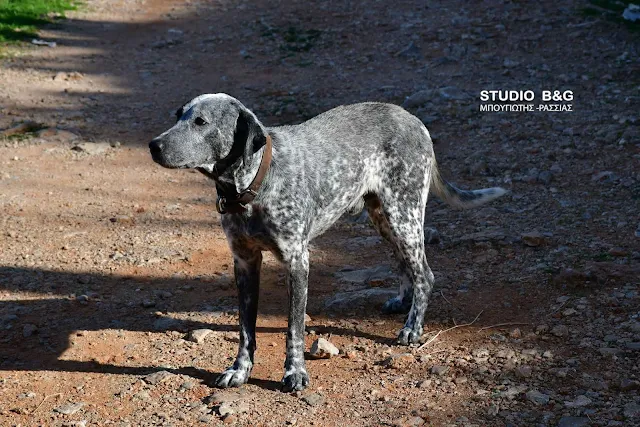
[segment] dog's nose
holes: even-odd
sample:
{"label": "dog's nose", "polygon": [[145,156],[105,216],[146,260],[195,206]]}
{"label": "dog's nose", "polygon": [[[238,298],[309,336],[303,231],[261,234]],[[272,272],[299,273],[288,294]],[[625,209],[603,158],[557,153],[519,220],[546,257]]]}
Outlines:
{"label": "dog's nose", "polygon": [[152,155],[156,155],[161,153],[163,146],[163,145],[159,139],[153,139],[149,144],[149,148]]}

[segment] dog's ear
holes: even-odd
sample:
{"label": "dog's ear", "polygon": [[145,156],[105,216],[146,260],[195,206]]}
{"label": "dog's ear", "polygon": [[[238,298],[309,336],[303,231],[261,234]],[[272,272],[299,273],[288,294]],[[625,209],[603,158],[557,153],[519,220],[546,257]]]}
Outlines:
{"label": "dog's ear", "polygon": [[181,106],[175,113],[176,118],[176,122],[180,120],[184,113],[184,107],[188,104],[185,104]]}
{"label": "dog's ear", "polygon": [[244,146],[243,157],[245,166],[250,165],[253,154],[266,144],[266,135],[262,126],[252,112],[242,108],[239,111],[239,115],[236,124],[236,128],[234,134],[234,146]]}

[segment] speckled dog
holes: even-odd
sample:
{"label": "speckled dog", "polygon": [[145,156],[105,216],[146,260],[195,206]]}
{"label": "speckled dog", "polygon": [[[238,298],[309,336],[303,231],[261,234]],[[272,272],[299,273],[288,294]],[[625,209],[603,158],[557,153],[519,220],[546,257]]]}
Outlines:
{"label": "speckled dog", "polygon": [[478,206],[505,194],[501,187],[462,192],[439,177],[429,133],[421,121],[398,106],[380,103],[364,103],[337,107],[301,124],[293,126],[266,127],[241,102],[225,94],[205,94],[197,97],[178,109],[178,123],[149,143],[154,161],[167,168],[195,168],[216,181],[223,227],[233,253],[236,282],[239,294],[240,342],[236,362],[216,379],[219,387],[239,386],[247,381],[251,372],[256,344],[255,330],[262,251],[271,251],[286,266],[289,306],[285,369],[283,387],[285,391],[301,390],[309,384],[304,358],[304,319],[306,310],[309,264],[308,246],[311,240],[325,231],[346,212],[357,212],[365,206],[376,229],[391,244],[405,277],[398,295],[386,302],[383,308],[386,312],[410,311],[405,324],[399,333],[398,344],[418,343],[423,330],[423,320],[434,279],[425,256],[423,227],[424,213],[429,190],[452,206],[463,208]]}

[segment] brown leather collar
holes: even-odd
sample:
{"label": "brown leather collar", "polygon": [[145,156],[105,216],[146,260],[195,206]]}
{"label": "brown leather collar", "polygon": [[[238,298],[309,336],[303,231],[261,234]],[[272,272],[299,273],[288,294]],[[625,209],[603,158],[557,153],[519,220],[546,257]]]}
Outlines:
{"label": "brown leather collar", "polygon": [[239,193],[228,194],[223,192],[219,185],[217,191],[218,195],[216,203],[216,209],[220,214],[233,213],[241,213],[247,210],[247,205],[254,200],[261,185],[267,173],[271,163],[272,157],[272,140],[271,136],[267,134],[265,147],[258,171],[250,185],[244,190]]}

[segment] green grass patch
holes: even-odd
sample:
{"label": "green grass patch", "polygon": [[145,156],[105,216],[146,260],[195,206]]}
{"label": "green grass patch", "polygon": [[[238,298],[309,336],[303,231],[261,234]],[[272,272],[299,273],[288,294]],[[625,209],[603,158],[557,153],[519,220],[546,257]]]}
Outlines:
{"label": "green grass patch", "polygon": [[55,14],[62,17],[66,10],[75,10],[77,1],[71,0],[0,0],[0,43],[14,42],[24,40],[30,38],[37,37],[37,28],[42,25],[51,22],[50,15]]}

